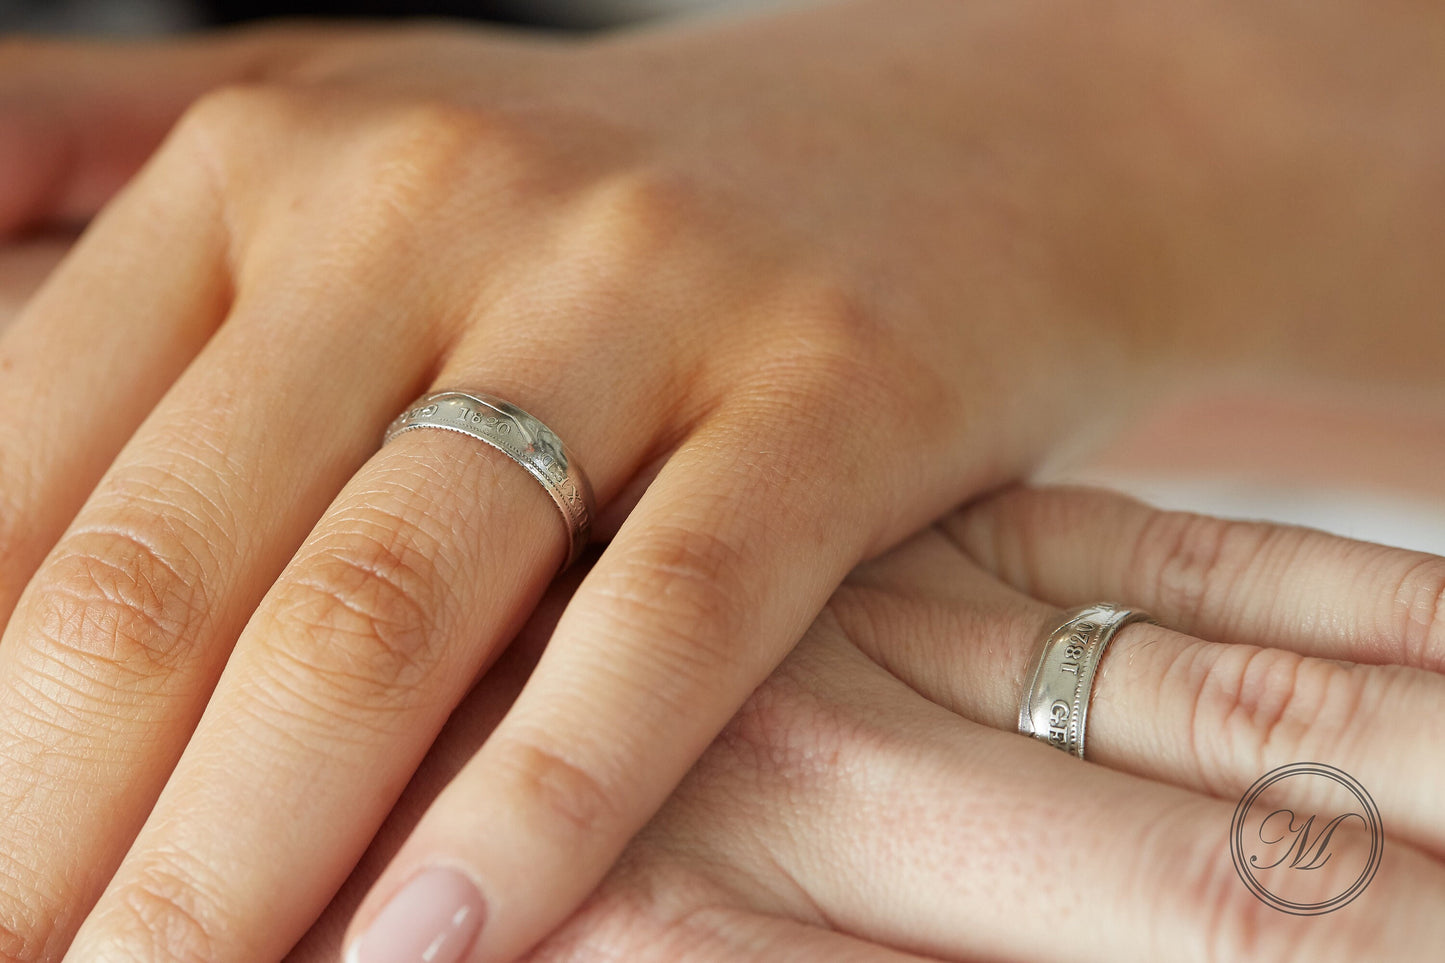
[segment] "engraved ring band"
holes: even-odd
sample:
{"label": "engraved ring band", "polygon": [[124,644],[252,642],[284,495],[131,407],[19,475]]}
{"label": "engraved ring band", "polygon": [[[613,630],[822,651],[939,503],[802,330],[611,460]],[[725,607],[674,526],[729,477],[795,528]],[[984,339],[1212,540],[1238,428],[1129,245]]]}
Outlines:
{"label": "engraved ring band", "polygon": [[1063,623],[1045,635],[1038,648],[1021,702],[1018,723],[1019,733],[1033,736],[1080,759],[1084,758],[1086,725],[1090,698],[1098,667],[1109,644],[1120,629],[1133,622],[1155,622],[1147,613],[1108,603],[1097,603],[1070,611]]}
{"label": "engraved ring band", "polygon": [[570,545],[563,569],[571,565],[586,547],[595,510],[594,496],[584,471],[557,435],[539,420],[513,404],[491,396],[453,391],[431,393],[417,400],[392,422],[385,434],[384,444],[403,433],[428,427],[463,433],[504,453],[534,477],[555,502],[566,524]]}

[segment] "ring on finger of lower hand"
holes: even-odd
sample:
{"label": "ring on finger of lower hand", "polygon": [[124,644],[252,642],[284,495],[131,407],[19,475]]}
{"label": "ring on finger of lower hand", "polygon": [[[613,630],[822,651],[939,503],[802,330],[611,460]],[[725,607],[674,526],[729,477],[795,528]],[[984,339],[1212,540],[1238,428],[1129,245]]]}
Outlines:
{"label": "ring on finger of lower hand", "polygon": [[1084,759],[1088,707],[1097,670],[1110,643],[1121,628],[1135,622],[1155,622],[1149,614],[1110,603],[1101,602],[1072,610],[1064,622],[1046,634],[1039,643],[1020,705],[1018,727],[1020,734],[1030,735],[1079,758]]}

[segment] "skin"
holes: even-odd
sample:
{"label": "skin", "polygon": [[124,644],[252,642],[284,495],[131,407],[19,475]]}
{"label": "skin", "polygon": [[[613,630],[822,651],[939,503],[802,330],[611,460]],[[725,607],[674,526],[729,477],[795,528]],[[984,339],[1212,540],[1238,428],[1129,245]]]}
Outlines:
{"label": "skin", "polygon": [[[1401,720],[1437,714],[1445,688],[1445,624],[1422,603],[1445,584],[1445,560],[1299,529],[1156,511],[1119,496],[1088,490],[1014,491],[959,513],[849,576],[794,652],[749,701],[579,912],[526,958],[533,963],[792,961],[1011,960],[1157,961],[1417,959],[1433,955],[1443,928],[1436,910],[1445,882],[1445,825],[1435,804],[1442,782],[1429,735]],[[1296,917],[1264,907],[1235,877],[1226,838],[1235,801],[1264,770],[1305,757],[1339,766],[1361,780],[1379,804],[1387,836],[1382,868],[1354,903],[1323,917]],[[553,590],[506,659],[461,705],[356,871],[288,960],[299,963],[335,960],[350,913],[432,800],[503,716],[565,601],[570,582]],[[1037,635],[1062,617],[1057,607],[1106,596],[1142,601],[1174,629],[1138,624],[1121,631],[1105,658],[1091,708],[1088,765],[1012,733],[1017,696]]]}
{"label": "skin", "polygon": [[281,29],[150,47],[76,47],[8,41],[0,54],[0,224],[10,229],[95,220],[0,341],[0,407],[36,415],[0,420],[0,799],[3,803],[0,952],[19,960],[80,959],[266,959],[285,953],[343,882],[453,708],[525,622],[565,553],[554,506],[516,465],[443,432],[414,432],[375,452],[385,422],[429,386],[488,390],[531,410],[568,441],[598,489],[609,545],[572,597],[524,691],[410,836],[360,911],[360,925],[417,869],[442,860],[465,869],[489,904],[474,963],[516,959],[569,916],[751,693],[799,639],[846,573],[967,498],[1019,476],[1055,447],[1167,386],[1259,373],[1430,384],[1444,352],[1437,108],[1443,18],[1427,5],[1096,7],[1061,12],[1050,4],[863,0],[823,11],[577,44],[443,26],[402,31]]}

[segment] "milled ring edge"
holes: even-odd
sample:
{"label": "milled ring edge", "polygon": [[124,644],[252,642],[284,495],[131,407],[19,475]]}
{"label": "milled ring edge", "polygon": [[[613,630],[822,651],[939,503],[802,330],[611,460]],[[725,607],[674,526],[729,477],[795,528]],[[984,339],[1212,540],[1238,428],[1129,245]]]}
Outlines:
{"label": "milled ring edge", "polygon": [[[1019,702],[1018,733],[1034,738],[1081,760],[1085,758],[1085,749],[1088,713],[1094,697],[1094,689],[1099,669],[1115,636],[1126,626],[1137,623],[1160,624],[1154,617],[1145,611],[1113,603],[1095,603],[1066,610],[1066,618],[1043,634],[1035,647],[1027,682]],[[1087,613],[1105,605],[1123,612],[1122,616],[1111,618],[1099,627],[1095,636],[1098,655],[1093,659],[1088,680],[1088,688],[1078,714],[1078,731],[1077,750],[1070,750],[1056,745],[1042,736],[1034,729],[1031,709],[1037,693],[1049,644],[1071,624],[1080,620]]]}
{"label": "milled ring edge", "polygon": [[583,518],[574,525],[575,517],[568,502],[549,478],[538,469],[484,435],[458,426],[421,422],[394,427],[406,419],[409,413],[417,407],[450,397],[465,398],[516,422],[518,415],[498,407],[486,398],[461,391],[447,390],[429,393],[416,399],[394,418],[384,433],[382,447],[400,435],[414,430],[435,429],[462,434],[499,452],[534,478],[548,495],[561,514],[569,544],[568,553],[559,570],[559,574],[577,561],[589,545],[593,517],[595,513],[595,497],[588,476],[564,441],[544,422],[519,407],[498,399],[545,428],[558,442],[569,467],[575,471],[575,482],[581,494]]}
{"label": "milled ring edge", "polygon": [[1101,629],[1097,657],[1093,660],[1088,681],[1088,690],[1082,703],[1078,715],[1078,740],[1077,751],[1073,754],[1081,760],[1085,759],[1088,716],[1094,696],[1099,670],[1115,637],[1127,626],[1138,623],[1158,624],[1156,620],[1146,612],[1135,609],[1126,609],[1124,615],[1112,620]]}
{"label": "milled ring edge", "polygon": [[1033,727],[1031,707],[1038,689],[1049,643],[1068,626],[1080,619],[1085,611],[1095,608],[1094,604],[1066,610],[1066,618],[1040,636],[1035,646],[1027,683],[1023,690],[1020,702],[1018,721],[1018,729],[1020,733],[1045,741]]}

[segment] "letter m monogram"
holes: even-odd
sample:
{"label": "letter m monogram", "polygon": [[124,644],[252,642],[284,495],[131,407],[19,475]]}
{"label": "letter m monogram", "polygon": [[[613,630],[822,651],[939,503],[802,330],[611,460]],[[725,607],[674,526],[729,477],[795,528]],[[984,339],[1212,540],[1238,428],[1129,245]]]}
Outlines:
{"label": "letter m monogram", "polygon": [[[1344,813],[1335,817],[1324,826],[1312,843],[1311,834],[1315,817],[1311,816],[1296,828],[1294,813],[1288,810],[1280,810],[1270,816],[1288,814],[1289,819],[1287,835],[1294,837],[1282,857],[1271,864],[1257,867],[1261,869],[1269,869],[1279,866],[1288,858],[1290,869],[1313,870],[1323,867],[1330,857],[1329,847],[1333,835],[1343,821],[1351,817],[1365,820],[1356,813]],[[1274,842],[1284,841],[1283,835]],[[1256,857],[1251,857],[1251,863],[1255,862]]]}

